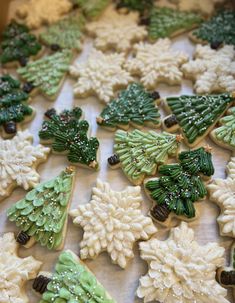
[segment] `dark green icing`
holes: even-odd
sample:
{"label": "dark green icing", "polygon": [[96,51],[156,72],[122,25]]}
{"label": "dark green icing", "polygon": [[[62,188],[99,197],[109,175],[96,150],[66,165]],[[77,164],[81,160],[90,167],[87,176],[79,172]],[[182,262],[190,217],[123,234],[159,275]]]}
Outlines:
{"label": "dark green icing", "polygon": [[69,161],[75,164],[80,164],[94,168],[98,168],[97,157],[97,152],[99,145],[97,138],[93,137],[89,139],[87,136],[87,132],[89,128],[89,123],[85,120],[80,120],[82,114],[82,110],[76,106],[73,110],[65,110],[59,114],[55,114],[51,115],[50,119],[43,122],[42,127],[39,133],[39,136],[42,141],[51,141],[52,150],[56,152],[62,153],[66,152]]}
{"label": "dark green icing", "polygon": [[60,46],[62,48],[81,50],[81,43],[82,31],[84,28],[85,20],[83,16],[78,14],[71,16],[58,21],[49,26],[40,36],[41,40],[47,45],[51,45],[56,44]]}
{"label": "dark green icing", "polygon": [[99,17],[105,9],[111,2],[111,0],[72,0],[74,4],[77,4],[86,17],[91,19]]}
{"label": "dark green icing", "polygon": [[142,85],[134,83],[129,85],[127,89],[122,91],[119,95],[118,98],[112,101],[105,107],[97,121],[98,125],[114,128],[120,125],[127,125],[131,122],[138,125],[142,126],[146,122],[150,122],[156,125],[156,126],[160,124],[160,115],[158,109],[155,104],[156,101],[152,95],[146,91]]}
{"label": "dark green icing", "polygon": [[177,215],[182,215],[192,219],[195,215],[195,209],[193,203],[203,198],[207,195],[207,191],[203,182],[200,176],[203,175],[209,177],[214,174],[214,170],[211,153],[207,152],[203,147],[192,151],[184,151],[179,154],[179,163],[177,164],[162,165],[159,169],[159,173],[164,175],[157,179],[148,181],[145,185],[146,189],[149,191],[150,195],[157,205],[166,205],[170,211],[174,212]]}
{"label": "dark green icing", "polygon": [[2,35],[2,36],[0,61],[3,64],[14,61],[19,61],[22,57],[26,59],[37,54],[41,50],[41,46],[38,42],[36,36],[30,33],[28,28],[24,25],[18,23],[13,20],[6,28]]}
{"label": "dark green icing", "polygon": [[178,97],[171,97],[167,98],[167,103],[170,108],[172,112],[176,117],[179,124],[185,136],[190,144],[194,143],[197,139],[203,136],[207,131],[220,117],[226,109],[228,105],[234,101],[234,99],[231,94],[227,93],[222,94],[214,95],[192,95],[194,96],[185,95]]}
{"label": "dark green icing", "polygon": [[26,194],[25,198],[19,201],[7,210],[7,215],[10,221],[14,221],[19,228],[30,236],[33,236],[35,240],[43,246],[47,246],[48,249],[55,249],[59,247],[63,240],[64,234],[63,236],[64,225],[66,222],[68,214],[67,211],[68,205],[71,197],[73,181],[75,174],[75,169],[68,167],[66,170],[62,171],[58,177],[40,184]]}
{"label": "dark green icing", "polygon": [[151,10],[150,14],[150,18],[148,30],[150,39],[155,40],[159,38],[171,37],[175,33],[179,31],[184,31],[191,30],[194,26],[199,24],[203,21],[199,14],[187,12],[183,12],[173,9],[164,7],[160,8],[155,7]]}
{"label": "dark green icing", "polygon": [[115,301],[108,296],[103,286],[99,283],[94,275],[81,263],[75,257],[70,251],[65,251],[60,254],[59,259],[56,265],[55,270],[52,279],[47,286],[47,289],[39,303],[115,303]]}
{"label": "dark green icing", "polygon": [[118,7],[126,7],[131,10],[136,10],[142,12],[143,12],[147,9],[148,9],[153,6],[153,0],[122,0],[118,1]]}
{"label": "dark green icing", "polygon": [[210,43],[218,42],[226,44],[235,45],[235,12],[233,11],[226,10],[220,12],[209,20],[204,22],[198,29],[193,32],[193,35],[197,38],[206,41]]}

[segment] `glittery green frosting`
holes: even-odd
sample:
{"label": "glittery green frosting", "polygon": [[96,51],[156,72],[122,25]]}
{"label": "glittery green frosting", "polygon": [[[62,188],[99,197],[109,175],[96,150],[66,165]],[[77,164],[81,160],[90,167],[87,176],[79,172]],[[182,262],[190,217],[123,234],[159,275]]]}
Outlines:
{"label": "glittery green frosting", "polygon": [[193,35],[197,38],[207,41],[210,43],[217,42],[222,42],[220,43],[235,45],[235,12],[233,11],[226,10],[220,12],[209,20],[204,22],[198,29],[193,32]]}
{"label": "glittery green frosting", "polygon": [[49,26],[40,36],[41,40],[47,45],[51,45],[56,44],[60,46],[62,48],[81,50],[81,42],[80,42],[82,34],[82,31],[84,27],[85,20],[83,16],[78,14],[63,19]]}
{"label": "glittery green frosting", "polygon": [[99,283],[94,275],[81,263],[76,259],[72,252],[68,251],[65,251],[60,254],[59,259],[56,265],[55,272],[50,283],[47,285],[47,289],[44,293],[39,303],[115,303],[115,301],[108,296],[106,291],[103,286]]}
{"label": "glittery green frosting", "polygon": [[73,179],[75,175],[75,169],[68,167],[66,170],[62,171],[59,176],[49,181],[39,184],[37,187],[26,194],[25,198],[19,201],[7,210],[7,215],[10,221],[14,221],[19,228],[30,236],[33,236],[35,240],[43,246],[47,246],[48,249],[55,249],[60,246],[63,240],[63,229],[68,215],[67,210],[72,191]]}
{"label": "glittery green frosting", "polygon": [[203,147],[192,151],[184,151],[179,154],[179,163],[177,164],[162,165],[159,169],[159,173],[164,175],[157,179],[148,181],[145,185],[146,189],[150,192],[150,195],[157,205],[167,205],[168,209],[178,215],[183,215],[189,218],[193,218],[195,215],[195,209],[193,203],[203,198],[207,195],[207,191],[200,176],[203,175],[208,177],[214,175],[214,170],[211,153],[207,152]]}
{"label": "glittery green frosting", "polygon": [[111,2],[110,0],[72,0],[74,4],[77,4],[81,10],[85,15],[87,17],[92,19],[97,17],[102,14],[102,13],[105,9]]}
{"label": "glittery green frosting", "polygon": [[199,95],[189,96],[185,95],[178,97],[171,97],[167,98],[167,103],[170,108],[172,112],[176,117],[179,124],[185,136],[190,144],[194,143],[197,139],[204,135],[207,131],[220,117],[226,109],[229,104],[234,101],[234,100],[231,94],[225,93],[226,94],[210,95]]}
{"label": "glittery green frosting", "polygon": [[92,168],[98,168],[97,156],[97,152],[99,145],[98,139],[94,137],[90,138],[87,137],[87,132],[89,128],[89,123],[85,120],[80,120],[82,114],[82,110],[76,106],[73,110],[65,110],[59,114],[54,113],[49,119],[44,121],[41,129],[39,133],[39,136],[42,141],[50,141],[52,146],[53,151],[61,153],[67,153],[68,160],[74,164],[82,164],[86,166],[90,166]]}
{"label": "glittery green frosting", "polygon": [[145,122],[150,122],[158,126],[160,123],[159,119],[160,115],[157,108],[155,104],[156,100],[152,97],[151,93],[145,91],[142,85],[134,83],[130,85],[129,84],[128,88],[120,93],[117,99],[112,101],[105,107],[97,121],[98,125],[114,128],[120,125],[127,125],[131,122],[138,125],[142,126]]}
{"label": "glittery green frosting", "polygon": [[115,135],[115,143],[114,148],[115,152],[118,156],[121,163],[122,168],[127,177],[134,182],[140,179],[142,179],[146,176],[154,174],[157,168],[157,166],[163,164],[168,158],[168,156],[175,156],[177,152],[179,144],[177,140],[177,136],[164,132],[160,134],[153,131],[143,132],[137,129],[131,132],[127,132],[120,130],[117,131]]}
{"label": "glittery green frosting", "polygon": [[35,87],[39,88],[41,92],[49,98],[53,98],[59,91],[62,80],[69,68],[69,65],[72,59],[72,52],[67,49],[49,56],[44,57],[36,61],[29,63],[26,67],[20,68],[17,71],[22,78],[28,82],[32,82]]}
{"label": "glittery green frosting", "polygon": [[148,30],[149,32],[149,36],[153,41],[159,38],[170,37],[175,33],[179,31],[187,31],[192,29],[196,25],[201,24],[202,20],[201,16],[195,13],[183,12],[169,8],[163,7],[161,8],[153,8],[150,13],[150,21]]}
{"label": "glittery green frosting", "polygon": [[21,59],[26,59],[31,56],[35,55],[41,50],[41,46],[38,42],[36,36],[30,33],[28,28],[24,25],[18,23],[13,20],[5,29],[2,35],[1,51],[0,60],[3,64],[8,62],[17,61]]}
{"label": "glittery green frosting", "polygon": [[143,12],[147,9],[148,9],[152,6],[154,1],[152,0],[122,0],[118,1],[118,6],[121,7],[126,7],[131,10],[136,10],[142,12]]}

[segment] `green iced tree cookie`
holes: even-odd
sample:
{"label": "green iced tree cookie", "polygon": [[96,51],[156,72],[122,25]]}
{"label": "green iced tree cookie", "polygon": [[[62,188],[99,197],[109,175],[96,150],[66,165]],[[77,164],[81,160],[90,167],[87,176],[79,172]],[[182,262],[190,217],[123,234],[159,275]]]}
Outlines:
{"label": "green iced tree cookie", "polygon": [[99,17],[105,9],[111,2],[111,0],[72,0],[75,5],[76,3],[87,18],[92,19]]}
{"label": "green iced tree cookie", "polygon": [[27,93],[23,91],[20,87],[20,82],[9,75],[5,75],[0,78],[0,126],[2,126],[7,136],[14,135],[17,131],[17,123],[25,122],[25,121],[30,119],[33,115],[33,110],[27,103],[29,97]]}
{"label": "green iced tree cookie", "polygon": [[226,110],[231,103],[234,102],[234,95],[227,93],[222,94],[214,95],[183,95],[179,97],[170,97],[166,99],[166,102],[173,115],[169,117],[165,118],[164,123],[165,129],[170,130],[175,130],[179,127],[181,128],[187,144],[192,147],[196,145],[209,133],[211,129],[216,123]]}
{"label": "green iced tree cookie", "polygon": [[40,184],[26,194],[25,198],[19,201],[7,210],[7,215],[10,221],[14,221],[21,230],[17,237],[17,242],[28,247],[32,245],[34,241],[38,242],[43,246],[47,246],[48,249],[61,249],[64,241],[67,225],[68,209],[71,197],[73,185],[73,180],[75,176],[75,169],[72,167],[67,167],[60,175],[53,179]]}
{"label": "green iced tree cookie", "polygon": [[5,29],[2,35],[2,41],[0,46],[1,48],[0,63],[4,64],[12,62],[17,61],[23,66],[25,66],[29,57],[37,55],[40,50],[41,50],[41,46],[37,40],[36,36],[30,33],[28,28],[24,25],[18,23],[13,20]]}
{"label": "green iced tree cookie", "polygon": [[109,165],[114,167],[119,164],[126,175],[131,182],[136,185],[140,185],[146,176],[154,175],[157,171],[159,165],[161,165],[167,161],[169,157],[173,157],[177,155],[179,144],[182,139],[181,135],[174,135],[164,132],[159,134],[159,133],[152,131],[144,132],[136,129],[131,132],[127,132],[120,130],[117,131],[115,135],[115,144],[114,146],[115,154],[108,159]]}
{"label": "green iced tree cookie", "polygon": [[142,85],[137,83],[134,83],[129,85],[127,89],[122,91],[119,95],[118,98],[110,102],[104,109],[100,115],[97,119],[97,123],[100,125],[108,128],[114,130],[118,127],[122,128],[127,129],[130,124],[141,127],[145,124],[150,125],[156,127],[160,127],[160,115],[158,109],[156,105],[156,101],[160,99],[159,93],[155,92],[151,93],[146,91]]}
{"label": "green iced tree cookie", "polygon": [[202,147],[192,151],[184,151],[179,154],[179,163],[166,165],[162,165],[159,169],[159,173],[163,176],[147,181],[145,185],[147,192],[156,204],[151,211],[151,214],[153,218],[161,222],[165,222],[171,212],[178,216],[183,216],[187,219],[191,219],[195,217],[195,213],[194,202],[201,200],[207,195],[207,191],[201,177],[208,178],[214,174],[214,169],[212,161],[211,150],[209,147],[204,148]]}
{"label": "green iced tree cookie", "polygon": [[136,10],[142,12],[144,12],[153,6],[154,1],[152,0],[118,0],[117,3],[117,7],[120,8],[125,7],[131,10]]}
{"label": "green iced tree cookie", "polygon": [[43,122],[42,127],[39,133],[39,136],[42,142],[46,144],[51,144],[52,150],[55,152],[64,154],[66,153],[68,159],[71,163],[88,167],[98,169],[97,152],[99,145],[98,139],[94,137],[88,138],[87,134],[89,127],[89,123],[85,120],[80,120],[82,114],[82,110],[77,107],[72,110],[64,110],[58,115],[54,109],[52,109],[46,112],[45,115],[48,119]]}
{"label": "green iced tree cookie", "polygon": [[22,78],[27,82],[32,84],[34,88],[38,88],[42,94],[50,99],[54,100],[59,92],[63,79],[65,75],[69,69],[69,66],[73,56],[71,50],[66,49],[62,51],[49,56],[44,57],[36,61],[30,63],[25,67],[19,68],[17,71]]}

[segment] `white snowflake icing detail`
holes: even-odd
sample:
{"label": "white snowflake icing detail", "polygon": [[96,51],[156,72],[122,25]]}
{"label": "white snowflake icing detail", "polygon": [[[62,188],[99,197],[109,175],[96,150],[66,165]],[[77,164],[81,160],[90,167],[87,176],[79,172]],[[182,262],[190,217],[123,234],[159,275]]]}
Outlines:
{"label": "white snowflake icing detail", "polygon": [[221,178],[216,179],[210,184],[208,186],[209,191],[211,200],[215,202],[221,209],[221,213],[217,219],[217,221],[220,227],[220,234],[223,236],[229,236],[235,238],[235,158],[231,158],[231,160],[227,166],[228,175],[227,179],[219,179]]}
{"label": "white snowflake icing detail", "polygon": [[125,60],[124,54],[122,53],[105,54],[102,52],[94,49],[89,56],[87,62],[79,64],[72,65],[70,68],[70,74],[78,79],[78,80],[74,87],[74,94],[78,96],[84,97],[90,94],[95,94],[103,101],[108,103],[114,95],[114,89],[122,86],[124,87],[134,80],[127,71],[123,67]]}
{"label": "white snowflake icing detail", "polygon": [[39,270],[42,263],[38,261],[31,256],[24,258],[19,258],[16,253],[19,245],[15,241],[13,233],[5,233],[0,239],[0,303],[26,303],[29,301],[23,288],[26,281],[35,278]]}
{"label": "white snowflake icing detail", "polygon": [[84,230],[83,239],[80,244],[80,255],[82,259],[97,257],[102,251],[107,251],[110,255],[113,262],[123,268],[125,268],[127,264],[127,259],[133,258],[133,246],[134,242],[140,239],[146,240],[157,231],[150,217],[144,216],[141,211],[141,202],[142,204],[141,189],[139,186],[133,187],[127,187],[124,191],[120,192],[113,191],[108,183],[97,180],[97,185],[93,189],[92,199],[90,203],[84,205],[80,205],[77,209],[71,211],[70,214],[74,218],[73,222],[82,226]]}
{"label": "white snowflake icing detail", "polygon": [[226,45],[218,50],[213,50],[207,45],[197,45],[194,57],[194,60],[192,60],[182,66],[182,70],[187,78],[192,79],[195,83],[194,88],[196,93],[200,94],[216,92],[231,92],[235,90],[235,55],[234,46]]}
{"label": "white snowflake icing detail", "polygon": [[206,15],[210,15],[214,12],[216,4],[221,4],[225,2],[225,0],[171,0],[171,2],[177,4],[178,8],[183,11],[193,11],[200,12]]}
{"label": "white snowflake icing detail", "polygon": [[182,222],[180,226],[171,230],[170,237],[164,242],[152,237],[148,242],[140,242],[141,258],[148,262],[149,269],[147,274],[140,278],[140,284],[137,291],[137,297],[144,298],[144,302],[157,301],[164,303],[190,303],[194,302],[201,303],[230,303],[226,298],[227,291],[216,282],[215,277],[217,268],[224,265],[224,257],[223,259],[224,248],[220,247],[217,243],[209,243],[204,246],[200,246],[194,239],[194,231],[188,227],[187,223]]}
{"label": "white snowflake icing detail", "polygon": [[27,131],[22,132],[18,132],[17,135],[10,140],[6,140],[0,139],[0,199],[9,195],[12,189],[17,186],[22,186],[26,190],[33,187],[39,183],[40,177],[36,171],[36,167],[39,162],[44,162],[47,158],[47,154],[49,153],[50,149],[41,145],[33,146],[31,143],[33,139],[32,135]]}
{"label": "white snowflake icing detail", "polygon": [[155,88],[158,83],[163,82],[167,83],[171,85],[176,85],[181,84],[182,80],[183,74],[180,69],[182,64],[188,61],[188,57],[185,53],[171,49],[171,40],[167,39],[159,39],[156,43],[152,44],[140,42],[134,46],[134,50],[136,54],[135,58],[130,58],[125,65],[128,71],[135,75],[140,75],[141,79],[140,79],[146,89],[151,89]]}

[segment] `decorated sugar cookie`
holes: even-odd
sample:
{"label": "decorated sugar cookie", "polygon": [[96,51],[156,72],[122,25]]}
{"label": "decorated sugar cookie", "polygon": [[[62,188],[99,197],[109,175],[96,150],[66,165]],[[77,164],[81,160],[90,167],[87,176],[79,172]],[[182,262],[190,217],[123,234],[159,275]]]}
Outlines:
{"label": "decorated sugar cookie", "polygon": [[110,3],[111,3],[111,0],[72,0],[72,2],[80,8],[80,9],[88,19],[94,19],[99,17]]}
{"label": "decorated sugar cookie", "polygon": [[201,246],[196,242],[193,230],[188,227],[187,223],[182,222],[180,226],[171,230],[169,238],[164,241],[153,238],[145,242],[140,243],[141,258],[148,263],[148,271],[145,276],[142,276],[137,291],[137,296],[144,299],[144,302],[179,303],[203,302],[224,303],[230,303],[226,298],[227,292],[224,288],[219,285],[215,278],[217,268],[224,266],[224,248],[215,243],[211,243]]}
{"label": "decorated sugar cookie", "polygon": [[68,159],[72,164],[94,169],[98,169],[97,153],[99,146],[99,141],[94,137],[89,138],[87,134],[89,127],[89,123],[85,120],[80,120],[82,115],[82,110],[76,106],[73,110],[65,110],[58,114],[55,109],[48,110],[45,114],[46,119],[43,123],[39,135],[42,143],[48,145],[52,145],[52,151],[56,153],[62,154],[66,154]]}
{"label": "decorated sugar cookie", "polygon": [[160,39],[154,44],[145,43],[141,42],[134,46],[135,57],[127,60],[125,67],[131,74],[135,75],[140,76],[140,80],[146,89],[155,89],[157,84],[164,82],[170,85],[180,85],[182,81],[183,74],[180,69],[183,63],[188,62],[188,56],[184,53],[180,51],[176,51],[171,48],[171,40],[167,39]]}
{"label": "decorated sugar cookie", "polygon": [[17,10],[17,15],[22,18],[29,28],[36,29],[45,24],[51,24],[57,21],[63,15],[69,12],[72,7],[72,3],[68,0],[29,0],[22,4],[21,4]]}
{"label": "decorated sugar cookie", "polygon": [[35,242],[39,242],[43,246],[45,246],[49,249],[54,249],[59,250],[63,248],[67,227],[67,222],[68,210],[71,198],[73,188],[73,184],[75,176],[75,167],[67,167],[60,175],[53,179],[42,183],[26,194],[25,198],[19,201],[8,209],[7,214],[10,221],[14,221],[21,230],[17,237],[17,242],[26,247],[31,247]]}
{"label": "decorated sugar cookie", "polygon": [[187,63],[183,64],[182,69],[184,75],[187,79],[191,79],[194,83],[194,89],[196,93],[201,94],[207,94],[215,92],[231,92],[235,91],[235,51],[233,45],[227,45],[217,50],[211,49],[211,47],[207,45],[203,46],[201,45],[197,45],[193,60],[192,60]]}
{"label": "decorated sugar cookie", "polygon": [[115,303],[115,302],[104,288],[98,281],[94,275],[82,261],[70,250],[66,250],[61,253],[56,264],[54,274],[43,272],[39,273],[33,284],[33,289],[43,295],[39,303],[66,302],[78,302],[110,303]]}
{"label": "decorated sugar cookie", "polygon": [[143,86],[137,83],[134,83],[129,85],[127,89],[120,92],[117,98],[113,100],[106,106],[97,119],[97,123],[102,126],[110,130],[114,130],[118,127],[127,130],[130,124],[131,125],[137,128],[142,128],[144,125],[152,127],[159,127],[161,124],[160,120],[160,116],[157,105],[161,102],[159,93],[155,91],[156,92],[149,92],[144,89]]}
{"label": "decorated sugar cookie", "polygon": [[146,194],[154,201],[154,205],[150,213],[152,217],[160,223],[167,225],[171,224],[171,220],[173,217],[184,220],[192,220],[196,218],[196,211],[194,205],[194,203],[205,198],[207,194],[206,188],[203,182],[203,179],[207,180],[214,174],[214,170],[211,153],[209,147],[202,147],[195,150],[181,152],[178,157],[179,163],[159,166],[159,173],[162,175],[158,178],[148,179],[145,183]]}
{"label": "decorated sugar cookie", "polygon": [[44,96],[53,101],[57,96],[59,92],[66,74],[69,69],[70,64],[73,56],[71,51],[67,49],[57,53],[42,58],[36,61],[30,63],[25,67],[19,68],[17,71],[22,78],[26,81],[25,87],[25,91],[31,92],[35,89],[39,90]]}
{"label": "decorated sugar cookie", "polygon": [[101,18],[97,21],[86,24],[86,29],[89,34],[95,37],[94,43],[95,47],[104,51],[111,48],[115,49],[115,51],[126,52],[131,49],[132,43],[138,42],[142,40],[147,36],[147,32],[144,26],[138,25],[139,16],[137,12],[131,12],[127,14],[119,14],[111,5],[104,13]]}
{"label": "decorated sugar cookie", "polygon": [[165,101],[166,109],[172,113],[172,115],[165,118],[163,122],[164,129],[171,132],[176,132],[179,128],[182,132],[185,140],[185,142],[188,146],[193,147],[197,145],[213,128],[218,121],[221,116],[225,113],[229,106],[231,106],[235,100],[235,95],[231,93],[223,93],[225,94],[211,95],[184,95],[177,97],[168,97]]}
{"label": "decorated sugar cookie", "polygon": [[80,255],[82,259],[91,258],[96,258],[102,251],[106,251],[109,253],[113,263],[117,264],[121,267],[126,268],[128,259],[134,258],[133,249],[133,244],[137,241],[141,239],[147,240],[153,234],[157,231],[157,229],[150,218],[143,215],[141,211],[141,206],[142,200],[140,187],[127,187],[124,191],[120,192],[113,191],[108,183],[97,180],[96,187],[93,188],[93,192],[91,202],[84,205],[79,205],[77,209],[70,211],[70,215],[74,218],[73,222],[81,226],[84,230],[83,239],[80,244]]}
{"label": "decorated sugar cookie", "polygon": [[227,166],[227,179],[222,179],[218,178],[208,185],[208,187],[210,194],[210,200],[214,202],[221,208],[221,212],[217,219],[217,221],[220,227],[220,234],[223,236],[227,236],[235,238],[235,197],[234,199],[235,193],[235,176],[234,172],[235,166],[235,158],[231,158],[231,159]]}
{"label": "decorated sugar cookie", "polygon": [[6,74],[0,78],[0,125],[2,129],[2,136],[7,138],[12,136],[16,134],[18,127],[23,123],[30,121],[34,115],[34,109],[27,104],[30,100],[28,94],[21,89],[19,81]]}
{"label": "decorated sugar cookie", "polygon": [[127,86],[131,82],[133,82],[133,79],[129,73],[124,68],[125,59],[124,54],[120,53],[105,54],[100,51],[93,49],[91,53],[88,58],[87,62],[73,65],[70,68],[70,73],[73,77],[78,78],[77,82],[74,86],[74,93],[76,96],[83,97],[94,94],[101,100],[107,103],[114,97],[114,90],[118,88]]}
{"label": "decorated sugar cookie", "polygon": [[40,177],[36,170],[39,163],[46,161],[48,153],[50,152],[50,149],[39,144],[35,146],[32,145],[33,138],[31,134],[27,131],[19,132],[10,140],[4,140],[0,138],[0,169],[1,173],[0,178],[0,200],[10,195],[12,191],[15,187],[20,186],[27,190],[34,187],[39,183]]}
{"label": "decorated sugar cookie", "polygon": [[39,56],[39,53],[42,48],[37,40],[36,36],[30,33],[28,28],[24,25],[18,23],[13,20],[5,29],[2,35],[2,41],[0,45],[1,49],[0,62],[4,65],[14,65],[18,63],[22,66],[26,65],[29,58],[32,57]]}
{"label": "decorated sugar cookie", "polygon": [[178,148],[182,139],[182,135],[173,135],[165,132],[159,133],[152,131],[144,132],[136,129],[131,132],[126,132],[122,130],[118,130],[115,135],[115,140],[114,148],[115,154],[108,159],[108,162],[112,169],[120,166],[125,174],[132,183],[139,186],[147,176],[151,176],[156,174],[159,165],[164,164],[168,159],[168,157],[173,157],[177,156]]}
{"label": "decorated sugar cookie", "polygon": [[28,303],[29,301],[26,293],[25,286],[27,281],[35,278],[40,268],[42,263],[38,261],[31,256],[24,258],[18,257],[17,253],[18,249],[18,245],[14,237],[14,233],[5,233],[0,238],[0,270],[1,274],[0,281],[0,299],[2,303]]}

